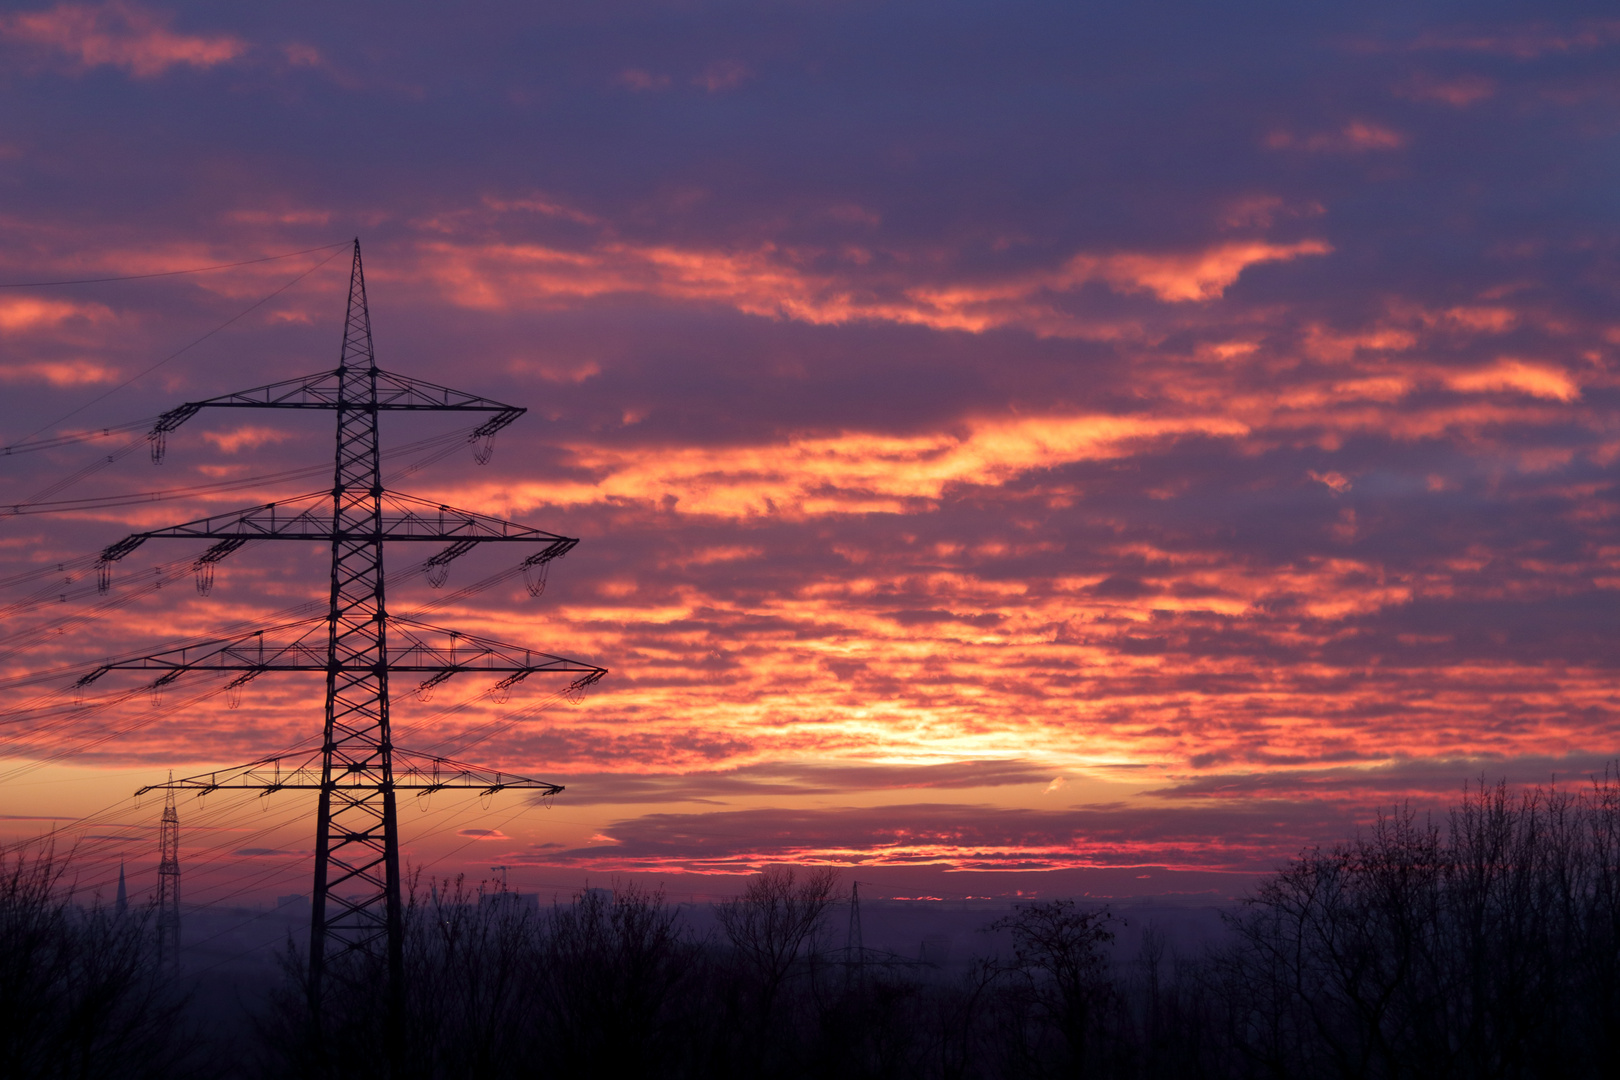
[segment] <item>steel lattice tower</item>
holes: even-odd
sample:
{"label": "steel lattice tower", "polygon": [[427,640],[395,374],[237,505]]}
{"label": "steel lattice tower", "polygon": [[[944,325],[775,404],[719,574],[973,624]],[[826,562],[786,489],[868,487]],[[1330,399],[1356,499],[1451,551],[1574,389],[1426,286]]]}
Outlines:
{"label": "steel lattice tower", "polygon": [[[311,938],[311,969],[318,980],[328,934],[352,943],[386,934],[390,970],[398,967],[401,944],[397,812],[394,792],[387,673],[387,619],[383,562],[378,385],[359,246],[356,240],[340,365],[336,372],[336,458],[334,474],[326,685],[321,786],[319,793]],[[340,789],[331,783],[334,772],[372,780],[366,787]],[[333,895],[333,887],[359,887],[356,899]],[[336,899],[338,911],[329,913],[328,902]]]}
{"label": "steel lattice tower", "polygon": [[[160,822],[160,861],[158,871],[158,901],[156,917],[156,941],[159,967],[176,968],[179,962],[180,920],[179,908],[180,898],[179,821],[172,788],[167,794]],[[120,890],[124,886],[120,869]]]}
{"label": "steel lattice tower", "polygon": [[324,672],[326,683],[323,735],[318,753],[267,758],[237,768],[153,786],[175,790],[255,789],[264,794],[287,789],[316,790],[318,799],[309,965],[310,998],[319,1006],[323,977],[334,957],[355,952],[386,958],[392,1009],[402,1003],[402,927],[396,792],[471,789],[492,793],[510,787],[555,794],[561,786],[406,751],[392,743],[388,676],[406,671],[428,675],[419,689],[430,689],[458,672],[499,673],[498,694],[536,673],[571,673],[567,692],[578,692],[607,674],[597,666],[389,615],[386,606],[384,542],[438,541],[448,545],[421,565],[434,585],[442,584],[449,563],[482,542],[541,544],[521,565],[540,574],[578,540],[385,490],[380,471],[379,420],[382,411],[452,411],[490,414],[468,437],[479,463],[487,461],[492,436],[527,410],[381,370],[375,362],[359,241],[355,241],[341,359],[335,370],[180,406],[162,415],[150,434],[154,459],[161,459],[166,435],[205,407],[323,409],[336,412],[335,470],[331,490],[127,537],[102,552],[99,569],[105,587],[114,564],[150,538],[212,539],[214,543],[195,562],[200,591],[206,591],[217,563],[249,542],[284,539],[326,542],[331,550],[329,605],[325,618],[269,628],[238,638],[209,641],[104,666],[78,680],[81,687],[114,670],[158,671],[157,689],[194,670],[234,673],[228,692],[269,671]]}
{"label": "steel lattice tower", "polygon": [[864,983],[864,973],[865,949],[858,886],[858,881],[852,881],[845,946],[845,987],[847,992],[852,982]]}

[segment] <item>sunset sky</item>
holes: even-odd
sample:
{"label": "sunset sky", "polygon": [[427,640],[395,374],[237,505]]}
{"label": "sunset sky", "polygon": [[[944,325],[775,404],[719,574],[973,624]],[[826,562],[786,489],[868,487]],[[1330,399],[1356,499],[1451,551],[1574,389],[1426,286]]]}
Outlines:
{"label": "sunset sky", "polygon": [[[1620,584],[1620,24],[1601,3],[783,3],[147,4],[0,6],[0,442],[133,425],[177,404],[336,366],[350,239],[362,240],[379,365],[530,409],[498,438],[490,464],[417,445],[458,429],[456,417],[385,417],[393,488],[582,539],[534,600],[519,579],[458,595],[517,561],[510,549],[469,554],[439,591],[407,569],[428,551],[391,554],[393,611],[600,664],[612,673],[578,705],[536,677],[502,705],[469,675],[422,701],[396,683],[397,742],[568,785],[548,810],[511,793],[404,809],[407,858],[430,874],[507,872],[524,889],[628,875],[710,896],[767,863],[834,861],[878,895],[1233,894],[1306,844],[1337,841],[1394,804],[1440,808],[1470,779],[1578,783],[1620,754],[1615,648]],[[59,828],[148,887],[160,800],[127,798],[142,783],[242,764],[319,734],[320,680],[265,676],[231,709],[217,679],[198,675],[151,701],[135,677],[108,676],[78,705],[68,686],[103,659],[298,618],[325,598],[327,553],[315,545],[253,545],[223,562],[208,597],[190,584],[201,543],[147,543],[98,595],[90,558],[123,535],[323,488],[332,414],[215,413],[187,422],[154,466],[140,427],[0,461],[1,598],[0,832],[17,839]],[[181,805],[198,901],[308,891],[310,802],[220,793]],[[214,490],[49,514],[38,504],[203,486]],[[235,263],[305,253],[206,273],[73,285],[9,287]]]}

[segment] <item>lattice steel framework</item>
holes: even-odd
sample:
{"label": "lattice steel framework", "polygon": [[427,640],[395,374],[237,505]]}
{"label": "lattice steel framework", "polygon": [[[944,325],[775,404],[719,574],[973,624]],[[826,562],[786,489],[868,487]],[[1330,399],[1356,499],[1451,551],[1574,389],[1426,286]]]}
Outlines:
{"label": "lattice steel framework", "polygon": [[[360,249],[356,239],[340,363],[336,370],[182,405],[164,414],[149,434],[154,460],[161,460],[167,435],[204,408],[333,409],[337,420],[334,480],[332,490],[129,536],[103,550],[98,568],[105,588],[114,564],[149,539],[213,539],[195,564],[201,589],[219,561],[251,541],[312,540],[331,544],[329,610],[323,620],[264,629],[241,638],[208,642],[103,666],[79,679],[81,687],[114,670],[158,671],[157,689],[192,671],[234,672],[231,690],[268,671],[323,671],[327,678],[322,746],[300,759],[270,758],[231,770],[154,786],[170,791],[220,788],[307,789],[319,792],[309,965],[311,995],[318,1003],[324,970],[335,956],[354,951],[386,955],[395,1005],[402,993],[402,926],[396,791],[522,788],[553,796],[561,786],[404,751],[391,741],[389,675],[400,672],[428,673],[424,689],[466,670],[501,674],[497,692],[538,673],[570,673],[568,691],[577,693],[607,674],[601,667],[389,616],[386,604],[384,542],[448,542],[424,567],[436,585],[451,561],[483,542],[539,544],[521,565],[542,571],[578,540],[385,491],[380,473],[379,418],[383,411],[446,411],[490,414],[468,438],[480,463],[488,461],[491,437],[527,410],[378,369],[375,362]],[[406,647],[390,651],[390,632],[397,625]],[[309,640],[324,629],[324,649]]]}
{"label": "lattice steel framework", "polygon": [[[179,822],[173,791],[169,790],[160,821],[160,861],[158,871],[158,899],[156,917],[156,939],[158,962],[161,967],[171,969],[179,966],[180,912]],[[120,884],[122,888],[122,867]]]}

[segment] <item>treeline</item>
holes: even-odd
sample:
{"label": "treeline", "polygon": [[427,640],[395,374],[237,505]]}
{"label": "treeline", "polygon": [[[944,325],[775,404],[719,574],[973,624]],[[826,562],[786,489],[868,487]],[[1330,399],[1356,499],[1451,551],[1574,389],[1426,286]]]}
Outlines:
{"label": "treeline", "polygon": [[22,1078],[159,1077],[184,1064],[191,1052],[188,1040],[176,1038],[184,1003],[159,974],[151,910],[121,912],[98,905],[75,905],[67,875],[68,865],[47,845],[0,858],[0,1077]]}
{"label": "treeline", "polygon": [[[493,1078],[572,1074],[687,1077],[1022,1078],[1592,1077],[1620,1074],[1620,786],[1611,778],[1580,791],[1471,789],[1441,822],[1397,812],[1339,848],[1305,851],[1228,915],[1226,935],[1192,955],[1176,955],[1150,926],[1128,956],[1115,946],[1115,917],[1065,900],[1024,903],[994,925],[1006,950],[947,968],[895,963],[830,947],[830,923],[842,907],[834,871],[776,867],[752,879],[742,897],[716,907],[717,929],[699,939],[662,895],[634,887],[591,891],[544,911],[457,882],[418,885],[409,906],[403,1022],[391,1024],[382,969],[353,963],[332,973],[320,1017],[310,1013],[297,956],[288,955],[286,984],[245,1023],[228,1060],[200,1064],[211,1076]],[[141,969],[84,965],[86,942],[150,942],[143,928],[65,906],[34,863],[15,863],[0,901],[5,940],[3,995],[27,985],[55,1018],[36,1021],[13,1076],[172,1075],[197,1038],[175,1021]],[[123,1035],[96,1043],[68,1015],[89,1016],[92,1001]],[[75,1069],[26,1048],[58,1037],[73,1050]]]}

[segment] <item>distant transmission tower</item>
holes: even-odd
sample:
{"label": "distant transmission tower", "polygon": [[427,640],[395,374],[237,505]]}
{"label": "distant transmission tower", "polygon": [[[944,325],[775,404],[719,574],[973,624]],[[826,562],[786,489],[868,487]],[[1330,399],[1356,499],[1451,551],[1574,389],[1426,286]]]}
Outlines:
{"label": "distant transmission tower", "polygon": [[542,589],[548,563],[576,546],[577,540],[385,490],[381,481],[378,422],[383,411],[487,414],[468,438],[480,463],[487,462],[493,435],[527,410],[381,370],[375,364],[360,249],[356,239],[340,363],[334,370],[183,405],[164,413],[149,435],[155,460],[162,457],[166,435],[204,408],[333,410],[336,414],[335,471],[331,489],[127,537],[103,550],[98,568],[105,588],[114,564],[150,538],[207,539],[214,543],[194,562],[200,590],[206,592],[218,562],[250,542],[265,540],[317,541],[331,545],[329,612],[323,617],[107,665],[78,680],[83,687],[113,669],[161,672],[151,687],[157,690],[190,671],[235,673],[225,687],[229,695],[269,671],[321,672],[326,680],[324,727],[319,751],[264,759],[227,771],[191,777],[153,787],[202,792],[223,788],[318,791],[309,965],[310,1000],[319,1008],[323,976],[333,960],[348,953],[386,957],[390,1008],[397,1023],[403,1006],[401,881],[396,792],[522,788],[553,796],[561,786],[404,750],[391,740],[389,681],[396,674],[426,676],[417,689],[425,693],[459,672],[483,672],[501,676],[491,689],[499,697],[532,674],[565,673],[574,676],[564,692],[575,695],[607,673],[597,666],[389,615],[385,601],[384,542],[439,542],[447,545],[421,564],[433,585],[441,585],[450,563],[483,542],[539,545],[521,564],[534,596]]}
{"label": "distant transmission tower", "polygon": [[864,946],[860,902],[858,891],[858,881],[852,881],[850,905],[846,935],[846,951],[852,955],[864,953]]}
{"label": "distant transmission tower", "polygon": [[844,985],[847,994],[853,986],[864,986],[866,953],[864,942],[858,885],[858,881],[852,881],[849,912],[844,953]]}
{"label": "distant transmission tower", "polygon": [[157,953],[160,967],[177,968],[179,961],[180,933],[180,890],[179,823],[173,788],[168,787],[160,824],[160,861],[158,871],[158,907],[156,915]]}

